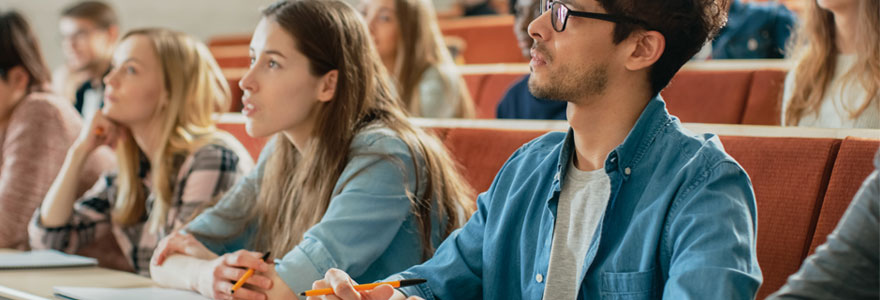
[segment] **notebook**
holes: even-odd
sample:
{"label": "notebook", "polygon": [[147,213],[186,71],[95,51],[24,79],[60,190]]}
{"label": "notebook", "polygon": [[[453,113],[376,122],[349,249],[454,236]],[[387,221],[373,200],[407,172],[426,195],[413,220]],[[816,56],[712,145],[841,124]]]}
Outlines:
{"label": "notebook", "polygon": [[170,299],[181,300],[203,300],[208,299],[194,292],[181,290],[154,287],[144,288],[105,288],[77,287],[59,286],[53,288],[55,297],[60,299],[77,300],[102,300],[106,299],[149,300],[166,300]]}
{"label": "notebook", "polygon": [[63,253],[55,250],[35,250],[35,251],[8,253],[0,253],[0,270],[5,269],[49,268],[72,267],[94,266],[98,264],[96,259]]}

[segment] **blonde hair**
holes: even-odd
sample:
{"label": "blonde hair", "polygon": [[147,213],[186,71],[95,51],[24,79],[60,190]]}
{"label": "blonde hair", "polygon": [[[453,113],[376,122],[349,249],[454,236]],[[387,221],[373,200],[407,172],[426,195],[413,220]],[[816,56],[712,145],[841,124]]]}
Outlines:
{"label": "blonde hair", "polygon": [[[455,73],[456,67],[444,41],[438,25],[432,4],[424,0],[395,0],[396,17],[399,23],[400,39],[397,46],[397,56],[395,60],[395,70],[387,70],[394,73],[397,80],[397,86],[400,97],[411,114],[417,116],[421,115],[421,104],[418,86],[428,68],[434,67],[440,75],[446,94],[445,103],[458,103],[454,115],[459,118],[472,118],[475,114],[474,104],[463,79],[459,74]],[[451,92],[456,84],[458,87],[455,94]]]}
{"label": "blonde hair", "polygon": [[[372,124],[382,124],[395,132],[412,154],[412,163],[415,167],[417,190],[408,192],[415,218],[420,229],[423,255],[426,259],[433,254],[431,211],[437,211],[440,218],[446,221],[443,237],[463,223],[462,212],[468,217],[472,210],[466,201],[472,193],[471,188],[458,173],[455,164],[437,139],[411,124],[392,90],[388,77],[370,40],[366,26],[357,12],[346,3],[335,0],[278,1],[264,10],[264,17],[278,23],[296,42],[297,49],[308,58],[311,74],[320,76],[337,69],[339,73],[334,99],[318,108],[315,129],[308,149],[297,149],[280,134],[276,135],[274,151],[268,159],[256,205],[247,218],[258,218],[259,226],[253,247],[257,250],[285,254],[302,241],[305,232],[320,221],[329,205],[332,197],[342,189],[347,182],[334,189],[351,156],[358,155],[376,156],[377,160],[389,160],[402,167],[405,162],[388,154],[366,153],[352,153],[350,147],[355,135]],[[420,170],[426,170],[427,178],[420,178]]]}
{"label": "blonde hair", "polygon": [[[151,29],[133,30],[123,37],[142,36],[150,40],[160,62],[167,102],[160,102],[159,107],[165,108],[156,110],[155,117],[162,118],[157,131],[159,144],[150,165],[152,188],[156,196],[150,211],[148,225],[151,232],[158,232],[166,222],[167,214],[171,204],[174,181],[181,163],[180,159],[205,144],[229,139],[228,135],[222,135],[215,128],[212,113],[228,106],[230,95],[230,89],[219,67],[207,48],[200,42],[185,34],[165,29]],[[139,168],[143,155],[130,133],[122,135],[117,145],[117,158],[119,166],[118,189],[113,214],[113,222],[124,225],[131,225],[141,221],[146,211],[146,196],[139,173],[146,171]]]}
{"label": "blonde hair", "polygon": [[[791,46],[798,63],[794,71],[794,89],[788,107],[785,107],[785,125],[797,125],[802,117],[809,113],[817,113],[823,98],[827,92],[837,66],[837,56],[840,52],[835,43],[837,36],[834,15],[829,11],[819,7],[816,0],[811,0],[804,12],[805,18]],[[877,97],[880,90],[880,13],[880,4],[875,0],[861,0],[855,35],[857,60],[853,67],[844,74],[844,81],[857,80],[865,89],[867,96],[859,107],[845,107],[849,112],[851,118],[856,118],[873,104],[878,105]]]}

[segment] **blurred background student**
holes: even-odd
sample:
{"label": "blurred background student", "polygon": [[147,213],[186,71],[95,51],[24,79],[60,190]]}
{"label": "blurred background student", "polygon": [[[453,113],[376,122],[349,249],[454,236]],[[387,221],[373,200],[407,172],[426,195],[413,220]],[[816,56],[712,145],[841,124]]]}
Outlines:
{"label": "blurred background student", "polygon": [[[50,73],[29,23],[16,11],[0,11],[0,159],[0,229],[0,248],[28,249],[27,223],[42,200],[62,165],[65,154],[75,139],[82,126],[80,118],[67,101],[54,94],[50,87]],[[100,152],[77,174],[79,179],[72,183],[76,193],[81,193],[96,180],[102,171],[113,166],[106,162],[108,152]]]}
{"label": "blurred background student", "polygon": [[732,0],[729,7],[727,24],[720,30],[718,34],[707,46],[711,48],[710,59],[779,59],[785,57],[785,46],[792,32],[796,27],[797,17],[782,4],[776,1],[756,2],[743,2],[743,0]]}
{"label": "blurred background student", "polygon": [[57,68],[53,74],[54,82],[54,89],[67,99],[71,99],[77,111],[86,119],[90,118],[103,104],[103,94],[104,84],[102,79],[110,70],[111,56],[119,34],[118,16],[111,6],[105,3],[97,1],[88,1],[75,4],[65,9],[59,22],[59,28],[62,39],[62,48],[65,61],[63,65]]}
{"label": "blurred background student", "polygon": [[[497,106],[496,115],[498,119],[546,119],[565,120],[567,103],[563,101],[558,101],[536,98],[528,89],[529,74],[526,74],[509,88]],[[528,60],[531,56],[531,48],[534,42],[528,31],[529,24],[537,17],[541,0],[517,0],[514,7],[515,11],[515,19],[513,29],[519,47],[523,56]]]}
{"label": "blurred background student", "polygon": [[443,118],[470,118],[474,116],[474,105],[465,83],[451,57],[444,42],[431,4],[425,0],[367,0],[362,3],[362,12],[365,16],[373,41],[386,68],[396,78],[396,86],[401,100],[412,115],[418,117]]}
{"label": "blurred background student", "polygon": [[[161,238],[177,230],[203,209],[211,205],[245,173],[249,171],[254,163],[242,145],[230,135],[216,129],[212,113],[227,106],[230,93],[227,83],[205,45],[184,34],[164,29],[144,29],[128,32],[114,53],[112,69],[105,78],[107,104],[94,117],[68,152],[63,166],[39,209],[35,213],[29,227],[30,245],[35,248],[48,248],[73,252],[94,242],[114,238],[134,271],[143,275],[148,275],[151,254]],[[115,144],[118,170],[102,177],[84,197],[77,197],[73,188],[79,172],[85,166],[84,158],[100,146]]]}
{"label": "blurred background student", "polygon": [[794,50],[797,63],[789,72],[785,82],[781,119],[784,126],[820,127],[829,128],[869,128],[880,129],[880,12],[880,0],[814,0],[809,2],[804,13],[805,19],[798,31]]}

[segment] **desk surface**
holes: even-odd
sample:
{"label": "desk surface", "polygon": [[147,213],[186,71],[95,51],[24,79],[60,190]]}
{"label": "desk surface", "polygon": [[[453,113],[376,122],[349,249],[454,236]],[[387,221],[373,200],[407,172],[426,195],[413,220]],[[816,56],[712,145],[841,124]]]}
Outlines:
{"label": "desk surface", "polygon": [[[148,287],[153,286],[153,282],[148,278],[129,273],[96,267],[77,267],[73,268],[35,269],[9,270],[0,270],[0,298],[21,299],[53,299],[53,286],[75,286],[90,287],[123,288]],[[0,249],[0,253],[18,252],[16,250]]]}

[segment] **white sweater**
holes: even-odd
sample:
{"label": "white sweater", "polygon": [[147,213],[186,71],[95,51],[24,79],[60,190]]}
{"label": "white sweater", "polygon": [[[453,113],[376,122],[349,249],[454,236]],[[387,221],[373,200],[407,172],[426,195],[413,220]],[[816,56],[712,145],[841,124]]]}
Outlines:
{"label": "white sweater", "polygon": [[[853,119],[850,112],[857,110],[864,102],[867,96],[867,92],[862,84],[855,77],[844,78],[845,74],[852,68],[856,61],[856,55],[838,55],[836,68],[829,86],[825,93],[818,111],[814,112],[806,112],[797,124],[801,127],[842,128],[867,128],[880,129],[880,97],[874,97],[871,106]],[[782,125],[786,124],[785,112],[790,102],[795,87],[794,76],[795,72],[791,71],[786,77],[783,96]]]}

